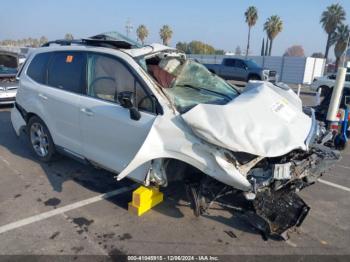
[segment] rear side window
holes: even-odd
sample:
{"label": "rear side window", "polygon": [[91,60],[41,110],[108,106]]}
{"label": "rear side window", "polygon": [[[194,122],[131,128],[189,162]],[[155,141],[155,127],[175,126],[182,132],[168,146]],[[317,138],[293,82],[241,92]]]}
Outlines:
{"label": "rear side window", "polygon": [[42,84],[46,84],[47,67],[51,54],[52,53],[40,53],[42,54],[37,54],[33,59],[30,64],[27,71],[27,75],[35,81]]}
{"label": "rear side window", "polygon": [[235,67],[235,59],[225,59],[224,62],[225,67],[226,66]]}
{"label": "rear side window", "polygon": [[81,93],[85,90],[86,60],[86,55],[81,52],[58,52],[53,54],[53,56],[49,66],[48,75],[48,85],[54,87],[64,90],[76,93]]}

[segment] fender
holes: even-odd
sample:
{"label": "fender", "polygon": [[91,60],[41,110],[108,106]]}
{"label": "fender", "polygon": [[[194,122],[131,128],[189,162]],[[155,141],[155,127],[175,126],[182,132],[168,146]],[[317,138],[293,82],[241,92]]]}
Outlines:
{"label": "fender", "polygon": [[225,160],[218,154],[220,150],[215,146],[209,144],[194,135],[192,131],[182,119],[180,115],[174,115],[169,113],[162,115],[158,115],[155,120],[151,129],[142,146],[133,159],[117,177],[117,180],[121,180],[142,165],[152,160],[162,158],[171,158],[183,161],[195,167],[204,173],[224,183],[244,191],[251,190],[251,185],[244,175],[239,172],[233,165]]}

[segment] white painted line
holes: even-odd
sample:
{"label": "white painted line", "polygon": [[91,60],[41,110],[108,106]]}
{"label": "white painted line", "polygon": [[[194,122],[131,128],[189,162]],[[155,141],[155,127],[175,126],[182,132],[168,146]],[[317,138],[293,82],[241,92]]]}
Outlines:
{"label": "white painted line", "polygon": [[337,165],[340,167],[346,169],[350,169],[350,167],[342,165]]}
{"label": "white painted line", "polygon": [[340,189],[346,191],[350,192],[350,188],[336,184],[322,179],[318,179],[318,181],[324,184]]}
{"label": "white painted line", "polygon": [[294,247],[294,248],[298,246],[293,242],[288,239],[289,240],[287,240],[284,242],[290,246]]}
{"label": "white painted line", "polygon": [[135,183],[134,185],[122,188],[112,191],[87,199],[78,202],[62,207],[30,217],[11,223],[6,225],[0,226],[0,234],[15,229],[34,223],[60,214],[79,208],[99,201],[110,198],[128,191],[135,189],[137,186]]}

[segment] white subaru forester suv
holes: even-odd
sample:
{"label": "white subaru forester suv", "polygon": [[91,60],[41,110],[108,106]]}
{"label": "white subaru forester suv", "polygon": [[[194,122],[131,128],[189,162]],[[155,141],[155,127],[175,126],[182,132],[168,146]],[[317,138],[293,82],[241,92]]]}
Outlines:
{"label": "white subaru forester suv", "polygon": [[291,227],[300,225],[310,209],[295,192],[313,183],[339,157],[338,153],[323,145],[326,133],[316,120],[313,111],[304,109],[298,96],[288,87],[260,81],[250,82],[242,93],[219,77],[211,73],[202,65],[186,58],[185,54],[169,47],[156,44],[141,47],[117,33],[108,33],[81,40],[51,42],[33,52],[22,69],[16,102],[11,114],[12,124],[18,136],[24,131],[28,136],[34,153],[41,161],[49,161],[58,152],[116,173],[118,181],[126,176],[145,185],[165,186],[172,180],[180,179],[185,182],[195,214],[199,215],[209,207],[213,201],[227,201],[227,196],[231,196],[225,206],[242,205],[233,201],[241,196],[250,204],[240,207],[251,219],[252,215],[261,217],[250,222],[267,234],[281,234]]}

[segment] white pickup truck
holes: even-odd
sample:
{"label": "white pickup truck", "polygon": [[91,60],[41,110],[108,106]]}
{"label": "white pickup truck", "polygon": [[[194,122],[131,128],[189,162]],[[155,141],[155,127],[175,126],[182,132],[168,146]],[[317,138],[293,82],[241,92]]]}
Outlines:
{"label": "white pickup truck", "polygon": [[[322,95],[327,93],[334,87],[336,80],[336,73],[320,77],[315,78],[313,82],[310,87],[313,91],[317,91],[320,89],[322,89]],[[344,88],[350,88],[350,69],[348,68],[346,76]]]}

